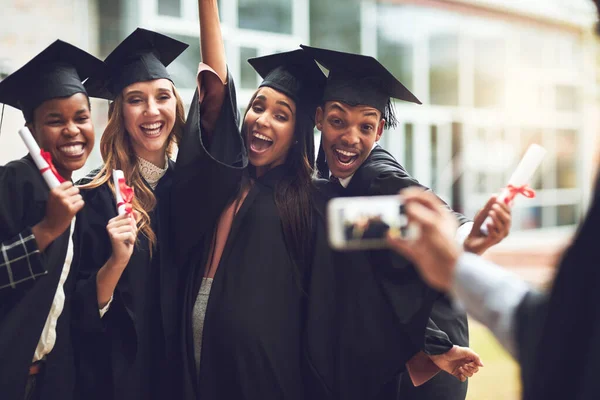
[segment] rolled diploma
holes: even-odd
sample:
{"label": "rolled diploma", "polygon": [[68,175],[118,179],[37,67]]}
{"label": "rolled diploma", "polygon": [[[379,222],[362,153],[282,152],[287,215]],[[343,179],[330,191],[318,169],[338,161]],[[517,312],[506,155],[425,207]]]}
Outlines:
{"label": "rolled diploma", "polygon": [[42,175],[49,188],[52,189],[59,186],[60,182],[49,167],[49,166],[45,159],[41,156],[41,152],[40,148],[27,127],[22,127],[18,132],[22,139],[28,149],[31,156],[38,169],[41,171],[43,170]]}
{"label": "rolled diploma", "polygon": [[[508,188],[509,184],[515,187],[520,187],[528,184],[531,178],[541,163],[547,151],[542,146],[535,144],[531,144],[509,180],[507,187],[504,188],[497,198],[497,201],[504,202],[511,192]],[[488,233],[487,225],[493,222],[489,215],[481,226],[481,232],[487,235]],[[507,205],[511,206],[512,202]]]}
{"label": "rolled diploma", "polygon": [[126,206],[124,203],[120,190],[119,179],[124,179],[124,174],[122,170],[113,170],[112,177],[113,175],[113,180],[115,188],[115,193],[118,215],[126,214]]}

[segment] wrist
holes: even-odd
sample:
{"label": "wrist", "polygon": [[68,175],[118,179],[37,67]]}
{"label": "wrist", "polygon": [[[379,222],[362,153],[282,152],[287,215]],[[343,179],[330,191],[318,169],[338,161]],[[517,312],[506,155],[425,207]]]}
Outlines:
{"label": "wrist", "polygon": [[481,246],[477,246],[473,244],[473,238],[469,235],[465,240],[463,244],[463,250],[467,252],[472,253],[479,255],[481,255],[486,249]]}
{"label": "wrist", "polygon": [[107,261],[106,265],[107,269],[113,270],[117,270],[121,271],[124,270],[128,263],[128,259],[124,260],[120,259],[113,254],[112,253],[110,257]]}
{"label": "wrist", "polygon": [[33,226],[31,230],[35,238],[37,244],[40,251],[44,251],[46,247],[56,239],[59,235],[56,234],[53,229],[51,229],[45,219],[42,220],[34,226]]}

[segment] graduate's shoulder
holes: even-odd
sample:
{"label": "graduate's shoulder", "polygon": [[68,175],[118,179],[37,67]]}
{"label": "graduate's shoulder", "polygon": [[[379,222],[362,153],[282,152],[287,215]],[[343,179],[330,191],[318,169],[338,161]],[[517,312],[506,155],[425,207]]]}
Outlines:
{"label": "graduate's shoulder", "polygon": [[33,161],[26,157],[20,159],[11,161],[5,165],[0,166],[0,177],[3,181],[7,179],[16,180],[31,180],[38,181],[40,180],[39,173]]}
{"label": "graduate's shoulder", "polygon": [[87,206],[92,203],[99,202],[101,203],[112,200],[113,196],[107,181],[106,181],[101,184],[97,185],[94,182],[101,178],[103,173],[102,171],[102,167],[98,167],[89,172],[86,176],[77,181],[76,184],[79,188],[80,192]]}
{"label": "graduate's shoulder", "polygon": [[423,187],[420,183],[406,171],[406,169],[388,152],[379,146],[373,149],[370,155],[356,172],[350,184],[352,189],[357,188],[363,193],[356,193],[360,195],[388,195],[395,194],[402,189],[414,186]]}
{"label": "graduate's shoulder", "polygon": [[102,167],[97,167],[91,171],[85,176],[76,182],[77,187],[78,186],[82,186],[87,185],[93,181],[100,173],[102,169]]}

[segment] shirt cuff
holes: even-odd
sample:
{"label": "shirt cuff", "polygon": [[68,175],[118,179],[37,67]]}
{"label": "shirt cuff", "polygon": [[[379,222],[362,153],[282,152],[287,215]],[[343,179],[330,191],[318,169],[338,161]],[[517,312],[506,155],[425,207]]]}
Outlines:
{"label": "shirt cuff", "polygon": [[100,318],[104,318],[103,317],[107,312],[108,311],[113,300],[113,297],[112,294],[109,300],[105,306],[103,308],[99,309],[100,317]]}
{"label": "shirt cuff", "polygon": [[472,222],[467,222],[458,227],[458,228],[455,235],[455,240],[458,245],[462,248],[464,244],[464,242],[470,233],[473,227],[474,223]]}
{"label": "shirt cuff", "polygon": [[484,259],[477,255],[465,252],[460,256],[455,269],[455,275],[451,290],[451,294],[455,301],[455,307],[463,309],[491,330],[498,340],[507,350],[511,355],[516,356],[514,321],[517,308],[527,293],[531,290],[528,284],[516,275]]}

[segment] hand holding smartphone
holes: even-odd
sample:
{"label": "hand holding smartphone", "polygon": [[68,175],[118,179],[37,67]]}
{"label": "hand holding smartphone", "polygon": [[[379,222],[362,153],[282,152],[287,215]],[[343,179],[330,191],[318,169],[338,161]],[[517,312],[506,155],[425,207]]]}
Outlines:
{"label": "hand holding smartphone", "polygon": [[409,236],[407,215],[405,215],[403,202],[400,195],[386,196],[335,198],[328,203],[327,217],[328,221],[328,235],[330,244],[334,249],[341,250],[378,249],[387,247],[386,240],[388,233],[393,236],[405,238]]}

